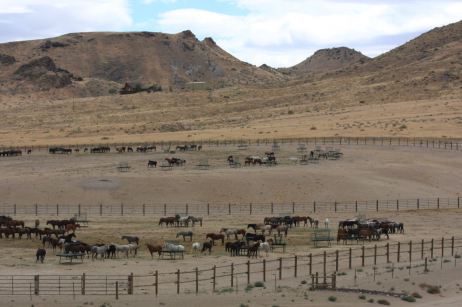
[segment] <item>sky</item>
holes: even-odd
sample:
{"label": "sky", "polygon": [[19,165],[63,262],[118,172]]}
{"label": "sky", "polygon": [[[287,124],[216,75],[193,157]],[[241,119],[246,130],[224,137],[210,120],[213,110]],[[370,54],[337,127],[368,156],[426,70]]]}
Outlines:
{"label": "sky", "polygon": [[267,64],[276,67],[287,67],[297,64],[319,49],[344,46],[356,49],[366,55],[373,57],[392,49],[433,28],[462,20],[462,0],[401,0],[365,0],[361,1],[347,0],[150,0],[0,0],[0,42],[52,37],[72,32],[101,31],[146,31],[174,33],[189,29],[200,39],[211,37],[223,48],[238,58],[255,65]]}

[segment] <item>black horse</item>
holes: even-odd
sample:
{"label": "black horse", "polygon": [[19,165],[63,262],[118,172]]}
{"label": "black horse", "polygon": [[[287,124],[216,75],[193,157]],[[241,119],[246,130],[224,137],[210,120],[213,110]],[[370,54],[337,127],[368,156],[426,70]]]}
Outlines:
{"label": "black horse", "polygon": [[210,256],[213,244],[209,241],[205,242],[201,245],[203,246],[201,251],[202,253],[207,250],[209,251],[209,254]]}
{"label": "black horse", "polygon": [[153,160],[149,160],[147,166],[148,167],[157,167],[157,161]]}
{"label": "black horse", "polygon": [[36,254],[36,262],[41,261],[39,262],[43,263],[46,255],[46,250],[42,248],[38,248],[40,249],[37,249]]}
{"label": "black horse", "polygon": [[263,235],[251,233],[246,233],[245,236],[245,238],[247,242],[248,245],[249,243],[249,241],[260,241],[265,242],[265,236]]}

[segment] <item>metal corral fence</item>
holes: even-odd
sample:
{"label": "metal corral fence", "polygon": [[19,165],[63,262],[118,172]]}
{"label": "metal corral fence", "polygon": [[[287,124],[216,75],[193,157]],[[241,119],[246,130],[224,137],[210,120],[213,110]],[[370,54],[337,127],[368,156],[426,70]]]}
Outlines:
{"label": "metal corral fence", "polygon": [[11,146],[7,144],[0,145],[0,151],[14,148],[28,150],[26,149],[43,150],[47,151],[50,147],[83,148],[89,148],[99,146],[108,146],[112,148],[119,146],[140,146],[148,144],[162,148],[180,145],[189,145],[193,144],[212,147],[227,146],[250,145],[271,145],[275,146],[287,144],[324,145],[364,145],[387,146],[401,146],[438,149],[455,150],[462,150],[462,139],[454,138],[421,138],[399,137],[305,137],[303,138],[276,138],[254,139],[237,139],[215,140],[211,139],[197,140],[193,141],[189,140],[181,141],[152,141],[124,143],[77,144],[60,144],[38,145],[31,145]]}
{"label": "metal corral fence", "polygon": [[181,214],[198,215],[202,216],[209,215],[263,215],[300,214],[348,212],[372,212],[431,209],[459,209],[461,202],[460,196],[452,198],[422,198],[387,200],[325,201],[277,203],[247,203],[243,204],[231,203],[187,203],[183,204],[173,203],[139,204],[92,204],[0,204],[0,214],[8,215],[65,216],[75,215],[100,216],[163,216]]}
{"label": "metal corral fence", "polygon": [[441,267],[444,257],[460,258],[459,248],[462,248],[462,238],[444,238],[436,239],[380,244],[355,246],[345,249],[284,257],[271,260],[248,261],[204,268],[192,268],[186,271],[178,269],[172,272],[162,272],[156,271],[152,274],[140,275],[86,275],[0,275],[0,295],[116,295],[148,295],[171,294],[225,291],[260,281],[265,282],[297,277],[313,278],[319,274],[325,281],[328,275],[345,270],[381,265],[394,266],[400,264],[404,264],[410,267],[415,263],[425,261],[423,265],[427,270],[428,260],[433,263],[436,258],[441,258]]}

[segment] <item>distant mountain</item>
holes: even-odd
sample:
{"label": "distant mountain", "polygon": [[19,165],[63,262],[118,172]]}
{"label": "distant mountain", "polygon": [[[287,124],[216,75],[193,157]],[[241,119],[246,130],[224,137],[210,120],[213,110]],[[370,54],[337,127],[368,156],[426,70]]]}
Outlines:
{"label": "distant mountain", "polygon": [[[128,82],[147,85],[155,83],[165,87],[182,87],[189,82],[206,82],[214,86],[220,86],[236,84],[258,84],[280,80],[278,73],[261,69],[237,59],[222,49],[210,38],[199,41],[191,31],[184,31],[177,34],[170,34],[146,32],[118,33],[75,33],[49,39],[15,42],[0,44],[0,77],[5,92],[16,93],[57,88],[75,87],[74,91],[85,93],[85,88],[89,88],[98,82],[99,87],[114,86]],[[104,90],[101,94],[107,94]]]}
{"label": "distant mountain", "polygon": [[370,60],[370,58],[353,49],[345,47],[340,47],[336,48],[331,48],[318,50],[311,56],[297,65],[280,70],[283,72],[295,75],[300,76],[312,73],[324,73],[341,69],[356,63],[362,64]]}

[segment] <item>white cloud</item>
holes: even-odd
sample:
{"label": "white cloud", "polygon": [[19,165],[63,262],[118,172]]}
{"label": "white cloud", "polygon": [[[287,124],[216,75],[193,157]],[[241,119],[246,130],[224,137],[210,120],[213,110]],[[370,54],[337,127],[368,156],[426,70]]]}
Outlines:
{"label": "white cloud", "polygon": [[[302,60],[318,49],[339,46],[355,47],[369,56],[375,56],[426,30],[460,20],[462,16],[462,3],[448,0],[436,1],[379,1],[303,0],[227,0],[248,13],[242,16],[236,16],[195,9],[181,9],[162,13],[157,22],[163,32],[177,32],[189,28],[200,37],[211,36],[223,47],[239,58],[258,65],[264,63],[276,66],[292,65]],[[385,44],[381,39],[388,40]]]}
{"label": "white cloud", "polygon": [[4,42],[15,40],[30,39],[48,37],[59,35],[71,32],[119,30],[132,24],[132,19],[130,15],[128,0],[82,0],[78,1],[68,0],[53,1],[45,0],[0,0],[0,22],[2,25],[0,28],[0,41]]}

